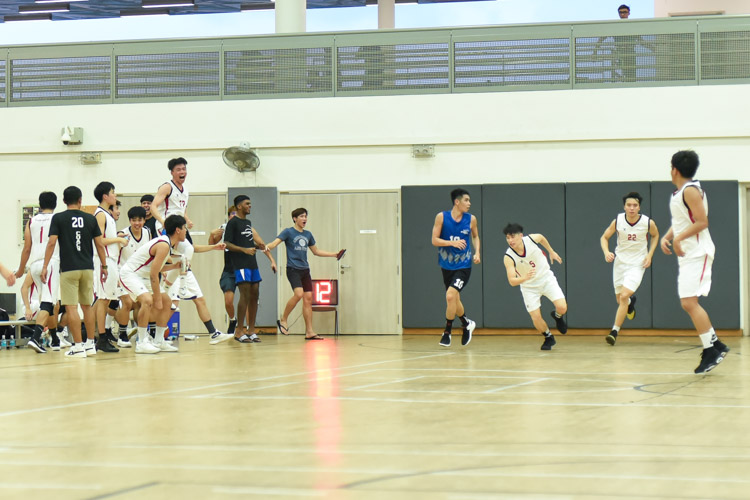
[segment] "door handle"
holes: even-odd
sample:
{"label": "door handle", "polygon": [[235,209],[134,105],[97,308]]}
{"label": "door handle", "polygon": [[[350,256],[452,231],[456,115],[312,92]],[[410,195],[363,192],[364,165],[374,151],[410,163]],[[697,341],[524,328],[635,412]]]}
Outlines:
{"label": "door handle", "polygon": [[340,265],[340,268],[345,269],[351,268],[351,266],[349,265],[342,265],[344,264]]}

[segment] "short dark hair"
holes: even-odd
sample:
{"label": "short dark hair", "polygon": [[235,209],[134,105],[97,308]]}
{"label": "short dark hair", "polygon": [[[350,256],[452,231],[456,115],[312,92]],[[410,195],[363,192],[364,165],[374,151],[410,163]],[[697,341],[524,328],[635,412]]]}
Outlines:
{"label": "short dark hair", "polygon": [[153,202],[154,198],[154,196],[150,194],[144,194],[140,199],[140,203],[146,202]]}
{"label": "short dark hair", "polygon": [[82,200],[82,191],[76,186],[69,186],[64,190],[63,195],[63,202],[67,205],[75,204]]}
{"label": "short dark hair", "polygon": [[182,227],[186,225],[186,219],[180,215],[174,214],[166,218],[164,225],[164,227],[168,236],[171,236],[175,233],[176,229]]}
{"label": "short dark hair", "polygon": [[176,158],[174,158],[168,161],[168,168],[171,172],[175,166],[181,164],[187,166],[188,162],[184,158],[180,157]]}
{"label": "short dark hair", "polygon": [[249,196],[242,194],[240,194],[235,197],[233,201],[235,207],[239,206],[242,202],[246,200],[250,200]]}
{"label": "short dark hair", "polygon": [[643,199],[641,195],[639,193],[635,192],[629,192],[629,193],[624,196],[623,197],[622,199],[625,204],[627,199],[635,199],[638,201],[639,205],[641,204]]}
{"label": "short dark hair", "polygon": [[307,214],[308,212],[306,208],[304,208],[300,207],[292,211],[291,214],[293,221],[299,216],[303,214]]}
{"label": "short dark hair", "polygon": [[503,230],[503,234],[507,236],[507,235],[523,233],[523,228],[520,224],[516,223],[510,223],[506,225],[506,226]]}
{"label": "short dark hair", "polygon": [[452,203],[454,203],[456,199],[461,199],[465,195],[469,195],[469,192],[462,188],[457,188],[451,191],[451,199]]}
{"label": "short dark hair", "polygon": [[106,181],[102,181],[95,187],[94,191],[94,195],[98,202],[102,203],[103,196],[107,194],[111,191],[115,189],[115,186],[110,182]]}
{"label": "short dark hair", "polygon": [[623,9],[626,9],[629,13],[630,11],[630,7],[627,5],[623,4],[619,6],[617,10],[618,10],[618,12]]}
{"label": "short dark hair", "polygon": [[45,210],[49,209],[54,210],[57,204],[57,197],[55,193],[50,191],[45,191],[39,194],[39,203],[40,209]]}
{"label": "short dark hair", "polygon": [[128,219],[142,218],[145,219],[146,217],[146,211],[143,207],[139,206],[134,206],[127,211]]}
{"label": "short dark hair", "polygon": [[695,175],[700,164],[698,156],[693,150],[682,150],[674,154],[671,159],[671,165],[685,178],[692,179]]}

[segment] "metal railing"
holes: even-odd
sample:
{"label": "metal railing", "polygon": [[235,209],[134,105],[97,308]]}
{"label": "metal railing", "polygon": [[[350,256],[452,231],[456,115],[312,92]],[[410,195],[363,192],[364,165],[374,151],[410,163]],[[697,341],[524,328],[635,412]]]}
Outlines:
{"label": "metal railing", "polygon": [[0,47],[0,107],[71,104],[319,97],[444,93],[750,83],[750,16],[716,16],[589,23],[521,25],[484,27],[260,36],[222,38]]}

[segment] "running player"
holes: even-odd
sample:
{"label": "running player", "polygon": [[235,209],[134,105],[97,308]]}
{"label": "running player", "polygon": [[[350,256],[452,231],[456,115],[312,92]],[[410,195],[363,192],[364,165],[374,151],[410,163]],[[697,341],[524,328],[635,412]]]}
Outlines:
{"label": "running player", "polygon": [[310,340],[320,340],[324,338],[314,333],[312,318],[312,281],[307,256],[308,249],[315,255],[321,257],[335,257],[340,260],[346,250],[342,249],[338,252],[330,252],[318,249],[316,245],[316,241],[311,232],[305,229],[309,214],[305,208],[296,208],[291,214],[294,226],[285,229],[270,243],[266,247],[266,254],[270,256],[270,251],[283,241],[286,247],[287,263],[286,271],[288,280],[293,290],[293,296],[288,300],[281,319],[276,322],[280,333],[288,336],[288,319],[291,313],[301,298],[303,302],[303,316],[305,324],[305,339]]}
{"label": "running player", "polygon": [[[636,298],[634,294],[640,285],[646,269],[651,266],[653,256],[659,241],[659,233],[655,222],[647,216],[640,213],[642,198],[637,192],[630,192],[623,197],[624,207],[625,212],[618,214],[604,232],[600,239],[601,248],[604,254],[605,261],[609,263],[614,262],[613,271],[613,277],[614,289],[618,306],[613,327],[606,340],[611,345],[615,345],[617,337],[626,316],[632,320],[636,314]],[[609,251],[609,239],[617,233],[617,245],[614,253]],[[650,245],[647,240],[650,235],[651,240]]]}
{"label": "running player", "polygon": [[[452,209],[438,213],[435,219],[432,234],[432,245],[439,248],[438,261],[441,268],[446,292],[446,325],[439,344],[443,346],[450,346],[453,322],[456,316],[460,319],[463,328],[462,345],[469,344],[476,325],[474,321],[466,317],[460,294],[470,279],[472,263],[480,264],[480,239],[478,233],[477,218],[469,213],[471,202],[468,191],[458,188],[451,191]],[[472,255],[471,243],[475,249]]]}
{"label": "running player", "polygon": [[[516,223],[511,223],[506,226],[503,231],[509,246],[503,258],[508,280],[511,286],[520,286],[525,306],[531,318],[535,328],[545,337],[541,350],[550,350],[556,342],[541,314],[541,297],[545,296],[554,304],[555,308],[551,313],[559,332],[563,334],[567,333],[567,325],[563,317],[567,310],[567,305],[564,294],[549,266],[556,261],[562,265],[562,259],[553,249],[547,239],[541,234],[531,234],[524,236],[522,227]],[[549,253],[549,264],[544,253],[539,245],[543,246]]]}
{"label": "running player", "polygon": [[[81,190],[75,186],[69,186],[63,192],[63,200],[68,209],[53,216],[50,224],[49,237],[41,273],[42,282],[47,283],[51,274],[47,271],[59,240],[60,272],[60,293],[61,303],[66,309],[68,327],[76,344],[66,354],[67,356],[84,358],[96,354],[96,348],[94,344],[93,333],[84,346],[82,342],[81,329],[81,320],[78,310],[79,304],[83,312],[87,332],[95,332],[95,319],[90,305],[93,300],[93,252],[95,247],[100,264],[100,275],[96,278],[106,283],[108,268],[101,232],[95,217],[81,210],[82,198]],[[46,352],[41,345],[32,346],[38,352]]]}
{"label": "running player", "polygon": [[671,179],[676,188],[670,199],[671,226],[661,241],[661,249],[666,255],[671,255],[673,250],[678,259],[678,293],[682,307],[689,315],[701,341],[703,348],[699,365],[693,370],[697,374],[707,373],[722,361],[729,351],[729,347],[718,339],[707,313],[699,303],[698,298],[709,294],[711,283],[711,273],[715,252],[715,248],[709,230],[707,197],[699,182],[693,179],[700,164],[698,156],[694,151],[679,151],[671,157]]}
{"label": "running player", "polygon": [[[40,212],[30,219],[24,230],[24,244],[18,269],[15,274],[16,279],[23,276],[27,262],[29,262],[29,273],[33,279],[34,285],[40,294],[39,312],[36,316],[33,336],[29,341],[29,345],[39,353],[44,352],[42,338],[42,333],[46,325],[52,331],[56,331],[57,323],[57,318],[54,314],[54,308],[59,298],[59,282],[60,270],[59,247],[55,245],[47,270],[48,278],[45,284],[42,279],[42,268],[49,239],[51,223],[57,203],[57,196],[52,192],[46,191],[39,194],[39,202]],[[52,350],[60,350],[60,340],[54,335],[51,344]]]}
{"label": "running player", "polygon": [[[132,300],[136,300],[141,305],[138,317],[138,337],[135,350],[135,354],[153,354],[159,352],[177,352],[178,348],[166,342],[164,336],[171,313],[171,299],[161,286],[161,273],[173,248],[185,239],[187,230],[185,219],[178,215],[168,216],[165,222],[166,234],[148,241],[137,249],[124,264],[120,278],[120,284],[126,295]],[[147,331],[148,323],[151,316],[156,317],[156,334],[153,342]]]}

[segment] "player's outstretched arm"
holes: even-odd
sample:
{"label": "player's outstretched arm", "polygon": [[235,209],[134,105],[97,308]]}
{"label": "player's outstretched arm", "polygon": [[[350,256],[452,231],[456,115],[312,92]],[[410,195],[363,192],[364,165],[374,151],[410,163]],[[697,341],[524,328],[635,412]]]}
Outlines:
{"label": "player's outstretched arm", "polygon": [[282,241],[281,239],[277,237],[271,242],[267,244],[266,245],[266,251],[268,251],[272,250],[278,246]]}
{"label": "player's outstretched arm", "polygon": [[332,252],[326,251],[319,249],[316,245],[312,245],[310,246],[309,247],[310,251],[316,256],[321,257],[337,257],[339,252]]}
{"label": "player's outstretched arm", "polygon": [[24,230],[24,247],[22,251],[19,266],[15,274],[15,278],[21,278],[25,271],[25,267],[28,261],[30,255],[32,242],[31,243],[30,224],[30,220],[26,226]]}
{"label": "player's outstretched arm", "polygon": [[16,275],[13,273],[8,269],[1,263],[0,264],[0,274],[5,278],[6,282],[9,287],[14,285],[16,280]]}
{"label": "player's outstretched arm", "polygon": [[218,243],[221,239],[224,233],[224,229],[220,227],[210,232],[209,235],[208,244],[211,245]]}
{"label": "player's outstretched arm", "polygon": [[610,263],[614,261],[615,257],[614,253],[610,251],[609,246],[609,239],[613,236],[616,231],[616,220],[612,220],[611,224],[606,228],[600,239],[600,244],[604,255],[605,261]]}
{"label": "player's outstretched arm", "polygon": [[196,253],[203,253],[215,250],[224,250],[225,248],[229,248],[229,244],[225,243],[215,243],[217,244],[201,245],[193,245],[194,251]]}

